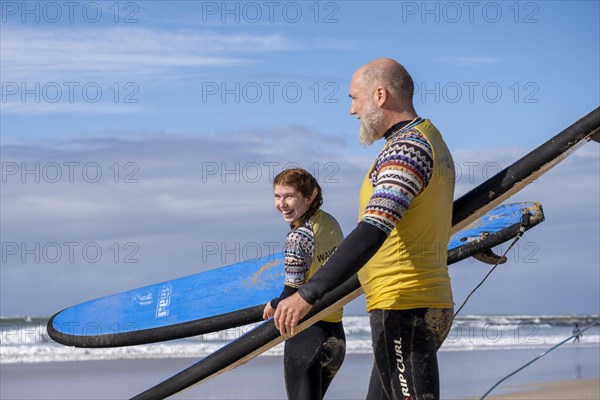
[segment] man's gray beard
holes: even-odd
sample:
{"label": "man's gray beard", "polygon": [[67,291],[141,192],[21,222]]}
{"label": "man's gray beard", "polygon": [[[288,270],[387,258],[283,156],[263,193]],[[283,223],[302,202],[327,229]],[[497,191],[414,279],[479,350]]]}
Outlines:
{"label": "man's gray beard", "polygon": [[359,140],[362,145],[368,146],[380,138],[384,129],[384,115],[379,109],[374,106],[369,106],[365,113],[364,117],[360,119]]}

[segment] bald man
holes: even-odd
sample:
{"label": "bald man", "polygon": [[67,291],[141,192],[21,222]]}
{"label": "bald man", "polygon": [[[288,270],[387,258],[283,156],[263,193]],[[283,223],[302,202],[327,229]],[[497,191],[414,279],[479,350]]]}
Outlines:
{"label": "bald man", "polygon": [[453,299],[447,265],[447,244],[450,236],[454,187],[454,164],[450,153],[440,133],[431,122],[418,116],[413,105],[414,82],[406,69],[396,61],[386,58],[373,61],[361,67],[353,74],[350,85],[351,113],[360,120],[359,141],[367,146],[382,138],[386,142],[364,177],[360,193],[360,210],[359,223],[320,270],[294,295],[279,303],[274,316],[275,324],[283,335],[295,335],[299,321],[308,313],[315,302],[357,273],[365,295],[371,325],[374,359],[367,399],[439,399],[439,377],[436,353],[449,331],[453,316]]}

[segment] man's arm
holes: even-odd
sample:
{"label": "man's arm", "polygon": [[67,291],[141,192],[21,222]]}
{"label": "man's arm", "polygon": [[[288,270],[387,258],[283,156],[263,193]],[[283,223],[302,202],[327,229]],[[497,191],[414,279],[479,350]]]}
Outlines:
{"label": "man's arm", "polygon": [[296,327],[300,320],[306,316],[314,303],[330,290],[348,280],[374,255],[388,236],[382,230],[368,223],[361,221],[349,236],[343,241],[335,252],[323,266],[295,293],[279,302],[275,311],[274,320],[276,326],[284,336],[288,334],[294,336],[297,332]]}

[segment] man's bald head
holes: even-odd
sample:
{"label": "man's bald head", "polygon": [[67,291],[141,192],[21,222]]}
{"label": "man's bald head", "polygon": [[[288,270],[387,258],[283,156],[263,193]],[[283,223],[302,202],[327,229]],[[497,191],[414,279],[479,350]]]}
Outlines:
{"label": "man's bald head", "polygon": [[357,74],[364,85],[369,89],[373,89],[378,86],[382,86],[397,100],[402,104],[412,104],[414,89],[414,84],[412,78],[405,68],[401,64],[394,60],[389,58],[380,58],[364,65],[357,70]]}
{"label": "man's bald head", "polygon": [[394,60],[387,58],[381,58],[368,63],[359,68],[353,75],[350,84],[350,97],[352,101],[349,114],[357,116],[361,121],[359,132],[359,139],[362,144],[368,145],[382,137],[389,128],[401,121],[409,121],[415,119],[417,115],[412,103],[414,87],[413,80],[403,66]]}

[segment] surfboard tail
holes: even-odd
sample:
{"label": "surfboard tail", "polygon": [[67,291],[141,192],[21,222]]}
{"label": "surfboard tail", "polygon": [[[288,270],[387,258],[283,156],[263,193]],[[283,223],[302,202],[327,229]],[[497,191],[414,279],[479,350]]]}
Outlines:
{"label": "surfboard tail", "polygon": [[[498,221],[502,220],[503,214],[512,213],[514,222],[516,213],[520,213],[520,218],[516,218],[517,222],[497,230],[492,230],[490,225],[479,226],[477,221],[467,226],[462,230],[453,236],[448,247],[448,265],[452,264],[465,259],[471,256],[484,263],[493,264],[500,260],[490,253],[491,249],[508,241],[543,222],[545,217],[541,203],[536,202],[503,205],[489,212],[483,218],[492,219]],[[459,246],[457,243],[463,243]]]}

